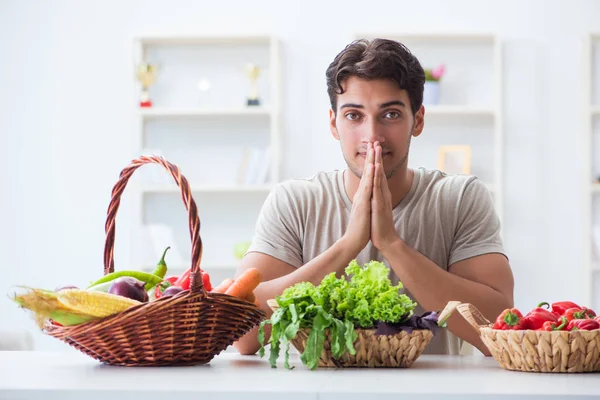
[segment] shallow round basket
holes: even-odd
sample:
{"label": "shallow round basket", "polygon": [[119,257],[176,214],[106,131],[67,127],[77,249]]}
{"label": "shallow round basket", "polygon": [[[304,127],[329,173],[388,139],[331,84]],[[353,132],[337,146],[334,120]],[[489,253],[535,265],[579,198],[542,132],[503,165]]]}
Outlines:
{"label": "shallow round basket", "polygon": [[[318,363],[319,367],[334,367],[338,368],[369,367],[409,368],[422,353],[433,337],[433,333],[429,330],[413,330],[412,333],[401,332],[395,335],[375,335],[375,329],[364,329],[356,328],[355,331],[358,336],[354,343],[356,354],[352,355],[347,352],[338,359],[333,358],[331,351],[331,333],[327,330],[323,350]],[[310,329],[300,328],[297,333],[296,338],[291,341],[292,345],[301,353],[303,353],[310,333]],[[276,310],[280,307],[274,298],[267,301],[271,309]]]}
{"label": "shallow round basket", "polygon": [[265,319],[265,313],[255,305],[239,298],[223,294],[208,293],[203,286],[200,265],[202,253],[202,241],[200,237],[200,223],[195,202],[191,195],[189,184],[178,168],[161,157],[153,156],[143,156],[135,160],[121,172],[120,177],[113,189],[105,227],[106,237],[104,256],[104,274],[114,272],[114,256],[115,218],[120,202],[121,195],[129,179],[135,170],[144,164],[155,163],[162,165],[171,173],[181,190],[182,199],[189,214],[189,227],[192,244],[192,265],[190,289],[171,297],[166,297],[136,306],[116,315],[70,327],[57,326],[48,321],[43,326],[46,333],[67,343],[95,359],[107,364],[127,366],[152,366],[205,364]]}
{"label": "shallow round basket", "polygon": [[472,304],[464,303],[457,306],[459,312],[476,330],[496,361],[504,368],[508,370],[532,372],[554,372],[558,373],[591,372],[600,372],[600,330],[586,331],[557,331],[515,330],[502,330],[492,329],[492,325]]}

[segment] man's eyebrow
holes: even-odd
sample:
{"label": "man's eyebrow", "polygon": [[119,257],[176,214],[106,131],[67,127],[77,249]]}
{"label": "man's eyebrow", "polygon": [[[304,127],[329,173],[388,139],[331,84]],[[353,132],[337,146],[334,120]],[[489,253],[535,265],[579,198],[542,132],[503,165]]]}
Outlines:
{"label": "man's eyebrow", "polygon": [[364,107],[363,105],[351,103],[347,103],[340,106],[340,109],[347,108],[358,108],[363,109]]}
{"label": "man's eyebrow", "polygon": [[[387,102],[380,105],[380,108],[386,108],[395,105],[400,106],[406,108],[406,107],[405,103],[399,100],[395,100],[393,101]],[[353,108],[364,109],[364,106],[360,104],[351,103],[347,103],[340,106],[340,109],[347,108]]]}
{"label": "man's eyebrow", "polygon": [[384,103],[380,105],[380,108],[386,108],[391,106],[396,105],[406,108],[406,106],[404,102],[397,100],[393,101],[392,101]]}

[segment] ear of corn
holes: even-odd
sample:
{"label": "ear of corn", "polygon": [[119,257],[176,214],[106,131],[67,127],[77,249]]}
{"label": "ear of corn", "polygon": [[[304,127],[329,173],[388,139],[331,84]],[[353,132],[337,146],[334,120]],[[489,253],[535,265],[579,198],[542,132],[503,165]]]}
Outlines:
{"label": "ear of corn", "polygon": [[121,296],[111,294],[102,292],[92,291],[88,291],[77,289],[67,289],[57,292],[58,301],[71,310],[100,318],[105,317],[122,312],[133,306],[141,304],[141,302]]}
{"label": "ear of corn", "polygon": [[32,311],[39,327],[43,328],[45,320],[49,318],[64,326],[71,326],[87,322],[97,318],[79,312],[75,312],[68,308],[58,301],[57,294],[54,292],[41,289],[23,287],[22,288],[28,290],[24,293],[14,295],[13,300],[22,307]]}

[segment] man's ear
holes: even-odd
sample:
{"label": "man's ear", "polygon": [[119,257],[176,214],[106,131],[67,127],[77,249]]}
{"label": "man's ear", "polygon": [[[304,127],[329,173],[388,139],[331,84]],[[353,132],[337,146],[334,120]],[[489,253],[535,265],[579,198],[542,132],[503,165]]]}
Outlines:
{"label": "man's ear", "polygon": [[340,140],[339,134],[337,129],[336,120],[336,115],[332,109],[329,110],[330,126],[330,130],[333,136],[336,140]]}
{"label": "man's ear", "polygon": [[415,119],[414,128],[412,134],[413,138],[419,136],[422,132],[424,128],[424,119],[425,109],[423,105],[422,105],[419,110],[415,113]]}

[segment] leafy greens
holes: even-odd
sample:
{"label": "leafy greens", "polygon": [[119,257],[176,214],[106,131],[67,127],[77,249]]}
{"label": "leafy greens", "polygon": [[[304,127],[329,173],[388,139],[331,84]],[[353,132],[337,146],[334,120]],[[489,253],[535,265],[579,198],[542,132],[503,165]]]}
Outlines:
{"label": "leafy greens", "polygon": [[337,279],[334,272],[325,276],[317,287],[308,282],[302,282],[288,288],[276,299],[279,307],[272,315],[270,319],[262,322],[259,328],[260,356],[264,357],[264,324],[270,324],[272,328],[270,340],[270,365],[275,367],[283,343],[285,355],[285,368],[289,368],[289,351],[290,341],[294,339],[299,329],[304,328],[311,329],[305,349],[300,360],[311,369],[316,368],[323,349],[327,329],[331,335],[331,350],[334,358],[339,358],[348,351],[352,355],[356,353],[353,344],[357,337],[354,328],[376,328],[380,323],[397,324],[409,321],[417,304],[406,295],[399,292],[403,287],[401,283],[395,286],[390,283],[388,268],[382,262],[370,261],[362,267],[354,260],[345,269],[345,275]]}

